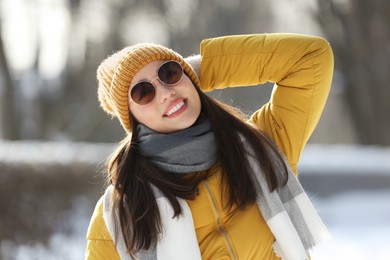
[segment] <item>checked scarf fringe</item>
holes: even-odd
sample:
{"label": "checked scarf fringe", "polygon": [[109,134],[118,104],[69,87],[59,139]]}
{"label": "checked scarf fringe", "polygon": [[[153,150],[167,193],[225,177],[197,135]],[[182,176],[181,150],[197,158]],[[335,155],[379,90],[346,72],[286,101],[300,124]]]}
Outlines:
{"label": "checked scarf fringe", "polygon": [[[286,185],[272,192],[269,191],[268,185],[261,168],[258,162],[251,155],[253,153],[248,144],[243,140],[245,147],[247,147],[249,163],[251,167],[251,172],[252,176],[258,196],[257,204],[266,222],[275,238],[274,249],[275,253],[283,259],[290,260],[300,260],[309,259],[309,252],[313,247],[329,238],[329,234],[327,229],[320,218],[298,180],[284,158],[283,162],[286,166],[288,171],[288,179]],[[277,173],[281,174],[284,165],[278,164]],[[276,154],[272,154],[276,158]],[[282,179],[282,176],[277,177]]]}

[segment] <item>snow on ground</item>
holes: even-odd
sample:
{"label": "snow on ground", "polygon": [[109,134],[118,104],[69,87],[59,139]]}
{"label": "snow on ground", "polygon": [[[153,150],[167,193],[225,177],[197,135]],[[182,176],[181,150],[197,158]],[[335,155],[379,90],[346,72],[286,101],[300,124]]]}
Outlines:
{"label": "snow on ground", "polygon": [[68,234],[60,233],[56,233],[52,235],[47,244],[38,243],[24,244],[25,245],[16,244],[12,241],[0,241],[0,259],[7,260],[73,260],[84,259],[84,253],[86,245],[86,241],[85,237],[89,222],[91,216],[84,209],[91,205],[86,205],[90,200],[79,199],[77,204],[73,206],[71,210],[64,212],[63,219],[63,225],[69,227],[70,231]]}
{"label": "snow on ground", "polygon": [[[339,191],[335,195],[328,197],[312,197],[313,203],[331,232],[332,238],[314,249],[312,259],[317,260],[331,259],[336,260],[341,259],[364,260],[390,260],[390,187],[379,185],[382,189],[376,189],[371,185],[371,189],[363,189],[365,185],[361,184],[362,189],[349,190],[345,192]],[[353,184],[355,180],[362,180],[361,176],[366,176],[374,181],[387,180],[390,176],[390,149],[385,147],[373,146],[338,145],[309,145],[304,151],[300,160],[299,168],[303,178],[305,174],[320,175],[332,180],[332,176],[338,177],[342,175],[348,177],[345,185]],[[334,183],[335,187],[339,183]]]}
{"label": "snow on ground", "polygon": [[379,191],[363,191],[341,194],[325,200],[319,200],[314,203],[324,221],[327,225],[333,237],[328,241],[315,248],[313,252],[313,260],[326,260],[330,259],[335,260],[341,259],[364,260],[390,260],[390,189]]}

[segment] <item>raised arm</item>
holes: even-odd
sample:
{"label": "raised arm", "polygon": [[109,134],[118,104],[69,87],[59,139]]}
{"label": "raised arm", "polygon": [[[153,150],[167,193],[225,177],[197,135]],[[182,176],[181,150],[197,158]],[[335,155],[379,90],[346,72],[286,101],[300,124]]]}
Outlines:
{"label": "raised arm", "polygon": [[200,77],[202,89],[206,91],[234,86],[248,86],[271,82],[275,83],[271,97],[269,102],[251,116],[250,122],[256,125],[264,132],[273,139],[287,158],[293,170],[297,173],[297,164],[302,151],[318,122],[327,98],[330,88],[333,70],[333,54],[327,41],[318,37],[294,34],[261,34],[259,35],[244,35],[221,37],[204,40],[201,44],[201,58]]}

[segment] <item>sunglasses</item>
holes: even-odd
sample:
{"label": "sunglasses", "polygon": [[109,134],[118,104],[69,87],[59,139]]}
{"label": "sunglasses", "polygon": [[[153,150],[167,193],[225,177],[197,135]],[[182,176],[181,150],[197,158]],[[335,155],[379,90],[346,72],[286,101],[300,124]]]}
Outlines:
{"label": "sunglasses", "polygon": [[173,86],[179,83],[183,77],[183,69],[179,62],[173,61],[167,61],[162,64],[159,68],[157,72],[157,77],[149,81],[142,81],[133,86],[130,91],[130,102],[133,101],[140,105],[146,105],[150,103],[154,100],[156,93],[156,88],[153,82],[156,78],[163,84],[167,86]]}

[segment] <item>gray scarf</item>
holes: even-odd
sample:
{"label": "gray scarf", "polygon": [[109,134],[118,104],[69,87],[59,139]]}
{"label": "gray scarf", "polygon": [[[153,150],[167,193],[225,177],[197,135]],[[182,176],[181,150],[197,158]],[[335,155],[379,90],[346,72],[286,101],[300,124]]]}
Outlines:
{"label": "gray scarf", "polygon": [[151,160],[154,164],[167,171],[181,175],[192,172],[207,170],[216,163],[218,149],[215,141],[215,137],[209,120],[206,116],[201,116],[192,127],[180,131],[168,134],[161,134],[141,124],[137,126],[140,153]]}

